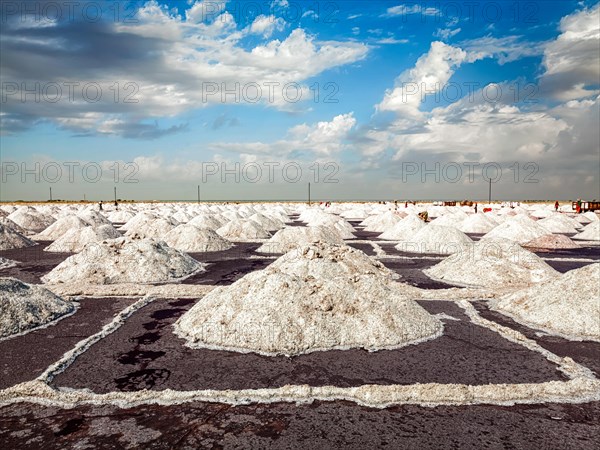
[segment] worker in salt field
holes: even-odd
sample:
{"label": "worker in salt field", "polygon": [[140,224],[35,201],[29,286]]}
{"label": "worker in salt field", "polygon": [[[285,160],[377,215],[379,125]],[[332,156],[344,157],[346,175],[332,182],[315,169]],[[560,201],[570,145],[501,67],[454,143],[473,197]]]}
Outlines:
{"label": "worker in salt field", "polygon": [[557,212],[559,207],[559,203],[560,202],[556,201],[554,207],[555,207],[555,211]]}
{"label": "worker in salt field", "polygon": [[581,199],[578,199],[576,205],[576,212],[577,214],[581,213]]}
{"label": "worker in salt field", "polygon": [[118,202],[115,200],[114,204],[115,210],[118,210]]}
{"label": "worker in salt field", "polygon": [[99,210],[102,211],[103,209],[103,203],[101,200],[99,203]]}
{"label": "worker in salt field", "polygon": [[478,211],[478,205],[476,202],[474,205],[474,212],[477,213]]}

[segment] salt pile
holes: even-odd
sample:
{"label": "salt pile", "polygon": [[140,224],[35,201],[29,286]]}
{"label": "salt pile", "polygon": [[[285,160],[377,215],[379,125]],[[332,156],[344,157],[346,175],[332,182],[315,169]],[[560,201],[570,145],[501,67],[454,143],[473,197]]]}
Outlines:
{"label": "salt pile", "polygon": [[89,210],[81,212],[77,215],[92,226],[111,225],[111,221],[109,220],[103,215],[97,211],[93,210]]}
{"label": "salt pile", "polygon": [[46,324],[58,318],[75,310],[75,304],[65,301],[48,290],[38,286],[27,284],[13,278],[0,278],[0,315],[0,338],[24,332],[35,327]]}
{"label": "salt pile", "polygon": [[82,228],[74,228],[68,231],[43,250],[49,252],[65,252],[76,253],[82,251],[86,245],[101,242],[105,240],[118,238],[122,235],[111,225],[104,225],[95,227],[90,226]]}
{"label": "salt pile", "polygon": [[469,216],[461,210],[456,210],[451,213],[439,216],[431,222],[431,224],[444,226],[448,226],[458,228],[462,223]]}
{"label": "salt pile", "polygon": [[465,246],[462,250],[452,255],[429,269],[424,270],[424,273],[432,278],[453,284],[493,288],[529,286],[534,283],[539,283],[556,277],[560,274],[539,257],[513,241],[504,239],[489,239]]}
{"label": "salt pile", "polygon": [[343,241],[336,232],[328,228],[320,226],[310,227],[290,227],[280,230],[270,239],[258,248],[256,251],[262,253],[286,253],[294,248],[319,241],[332,244],[343,244]]}
{"label": "salt pile", "polygon": [[440,321],[428,313],[411,298],[417,288],[388,281],[386,270],[358,251],[347,247],[320,243],[300,248],[283,256],[266,269],[248,274],[230,286],[214,289],[175,323],[175,333],[188,340],[188,346],[243,352],[254,352],[265,355],[296,355],[335,349],[363,348],[372,351],[396,348],[441,336],[443,326]]}
{"label": "salt pile", "polygon": [[233,247],[233,244],[219,235],[214,231],[210,229],[197,227],[189,223],[180,225],[165,235],[164,240],[169,246],[178,250],[186,252],[203,252],[222,251]]}
{"label": "salt pile", "polygon": [[113,223],[125,223],[132,219],[135,215],[135,214],[129,211],[126,211],[123,210],[119,211],[111,211],[111,212],[107,214],[107,218]]}
{"label": "salt pile", "polygon": [[125,236],[133,238],[148,239],[153,238],[160,239],[164,239],[164,236],[176,227],[179,223],[172,219],[160,217],[155,217],[155,218],[142,221],[130,226],[126,232]]}
{"label": "salt pile", "polygon": [[189,224],[193,225],[199,228],[206,228],[210,229],[215,230],[219,228],[224,225],[227,221],[223,219],[221,221],[218,215],[212,214],[204,214],[197,216],[190,221]]}
{"label": "salt pile", "polygon": [[364,209],[358,208],[354,208],[342,212],[341,211],[340,216],[346,219],[355,220],[362,220],[366,218],[367,218],[368,214]]}
{"label": "salt pile", "polygon": [[276,231],[283,228],[285,225],[285,223],[279,220],[274,219],[266,216],[260,213],[256,213],[248,217],[248,220],[251,220],[255,222],[266,230],[269,231]]}
{"label": "salt pile", "polygon": [[548,230],[541,226],[531,219],[525,216],[514,216],[496,227],[489,232],[483,237],[484,239],[493,238],[501,238],[510,239],[520,244],[524,244],[532,240],[548,234]]}
{"label": "salt pile", "polygon": [[492,308],[510,316],[526,325],[538,328],[576,340],[589,340],[600,341],[600,263],[595,263],[565,273],[556,278],[536,286],[503,297],[490,303]]}
{"label": "salt pile", "polygon": [[580,214],[591,221],[591,222],[595,222],[600,221],[600,218],[598,214],[594,212],[590,211]]}
{"label": "salt pile", "polygon": [[391,228],[380,235],[379,238],[386,240],[408,240],[417,232],[421,229],[427,226],[425,222],[418,217],[411,214],[403,219]]}
{"label": "salt pile", "polygon": [[7,218],[11,220],[29,232],[35,233],[40,232],[46,228],[54,222],[53,218],[37,211],[33,208],[27,207],[23,207],[10,214]]}
{"label": "salt pile", "polygon": [[320,226],[331,229],[333,231],[342,239],[354,239],[354,228],[352,225],[342,218],[333,214],[321,213],[313,216],[304,220],[310,226]]}
{"label": "salt pile", "polygon": [[480,213],[482,214],[474,214],[470,215],[461,222],[457,227],[461,231],[465,233],[469,233],[484,234],[489,232],[498,225],[498,222],[491,218],[486,214]]}
{"label": "salt pile", "polygon": [[9,259],[3,258],[5,257],[0,257],[0,269],[4,269],[13,267],[17,265],[18,263],[15,261]]}
{"label": "salt pile", "polygon": [[17,232],[7,227],[0,223],[0,250],[9,250],[29,247],[37,245],[37,243],[29,239]]}
{"label": "salt pile", "polygon": [[595,221],[585,226],[582,231],[573,237],[573,239],[592,241],[600,241],[600,221]]}
{"label": "salt pile", "polygon": [[581,227],[579,223],[573,219],[561,214],[553,214],[543,219],[538,221],[537,223],[542,226],[551,233],[577,233],[577,229]]}
{"label": "salt pile", "polygon": [[403,239],[395,248],[400,251],[414,253],[451,254],[461,250],[465,244],[468,244],[473,242],[468,236],[455,228],[451,227],[429,224],[410,237]]}
{"label": "salt pile", "polygon": [[91,225],[81,218],[75,215],[70,215],[58,219],[58,220],[38,234],[32,237],[37,240],[49,240],[53,241],[58,239],[66,233],[73,230],[88,227]]}
{"label": "salt pile", "polygon": [[401,221],[403,217],[391,211],[389,211],[382,214],[375,216],[364,229],[365,231],[382,233],[392,228]]}
{"label": "salt pile", "polygon": [[532,240],[522,245],[525,247],[537,249],[552,250],[571,249],[580,248],[580,246],[574,242],[568,237],[560,234],[548,234]]}
{"label": "salt pile", "polygon": [[250,220],[240,219],[236,219],[215,230],[223,238],[233,241],[241,241],[270,238],[271,234],[264,228],[255,222]]}
{"label": "salt pile", "polygon": [[25,236],[28,232],[23,228],[11,220],[6,217],[0,217],[0,224],[5,226],[7,228],[20,234]]}
{"label": "salt pile", "polygon": [[171,282],[180,280],[204,269],[204,265],[193,259],[186,254],[169,247],[163,241],[147,240],[136,240],[122,237],[120,238],[86,245],[81,252],[68,258],[41,279],[45,283],[65,283],[80,282],[84,284],[150,283]]}

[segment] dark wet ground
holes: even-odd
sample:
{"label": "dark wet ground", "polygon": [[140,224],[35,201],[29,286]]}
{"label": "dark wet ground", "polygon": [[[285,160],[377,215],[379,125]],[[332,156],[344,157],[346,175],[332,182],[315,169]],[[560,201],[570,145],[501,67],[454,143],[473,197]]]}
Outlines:
{"label": "dark wet ground", "polygon": [[24,282],[37,284],[41,283],[40,278],[49,272],[55,267],[73,254],[71,253],[64,253],[46,252],[42,250],[52,243],[52,241],[39,241],[38,245],[26,248],[0,251],[0,256],[9,259],[20,262],[19,266],[0,270],[0,276],[17,278]]}
{"label": "dark wet ground", "polygon": [[485,301],[472,303],[479,312],[481,316],[487,319],[516,330],[522,333],[527,337],[536,341],[539,345],[556,354],[563,357],[568,356],[577,362],[585,366],[595,372],[596,376],[600,377],[600,343],[589,341],[570,341],[561,337],[544,334],[539,335],[533,330],[496,311],[489,309]]}
{"label": "dark wet ground", "polygon": [[365,408],[345,401],[318,402],[301,405],[285,403],[265,405],[232,406],[215,403],[196,402],[170,406],[146,405],[124,409],[111,406],[82,406],[69,410],[28,404],[17,404],[0,408],[0,442],[6,449],[61,450],[68,448],[101,449],[352,449],[360,450],[381,448],[415,450],[428,449],[544,449],[563,450],[596,449],[600,444],[600,403],[499,406],[482,405],[472,406],[439,406],[434,408],[406,405],[382,409]]}
{"label": "dark wet ground", "polygon": [[200,389],[253,389],[279,387],[289,384],[306,384],[314,386],[334,385],[345,387],[373,384],[455,383],[476,385],[492,383],[533,383],[565,379],[561,373],[541,355],[504,339],[496,333],[471,323],[460,307],[450,302],[427,301],[420,304],[431,313],[445,313],[460,320],[444,320],[445,331],[442,337],[423,343],[394,350],[372,352],[356,349],[352,350],[316,352],[291,358],[202,349],[189,349],[184,341],[173,334],[171,325],[194,304],[193,300],[161,301],[144,307],[127,320],[126,324],[94,346],[81,356],[63,373],[58,375],[53,382],[55,387],[88,388],[95,392],[126,391],[149,389],[195,390]]}
{"label": "dark wet ground", "polygon": [[63,319],[48,327],[32,331],[24,335],[0,341],[0,390],[21,382],[32,380],[41,374],[49,366],[61,358],[63,354],[74,347],[76,343],[98,332],[103,326],[111,321],[116,314],[138,299],[116,298],[96,298],[92,299],[81,299],[79,308],[75,314]]}

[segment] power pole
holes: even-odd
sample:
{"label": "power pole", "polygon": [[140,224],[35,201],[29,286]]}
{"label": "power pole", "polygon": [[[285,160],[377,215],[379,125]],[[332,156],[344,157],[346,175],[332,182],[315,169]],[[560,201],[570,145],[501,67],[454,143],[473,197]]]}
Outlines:
{"label": "power pole", "polygon": [[197,188],[197,200],[199,204],[200,202],[200,185],[198,185]]}
{"label": "power pole", "polygon": [[310,207],[311,204],[311,185],[309,181],[308,186],[308,203]]}
{"label": "power pole", "polygon": [[114,200],[116,203],[117,199],[117,190],[115,185],[114,190]]}
{"label": "power pole", "polygon": [[50,192],[49,196],[50,194],[50,201],[54,200],[52,198],[52,189],[50,186],[49,190]]}
{"label": "power pole", "polygon": [[487,202],[491,203],[492,193],[492,181],[490,177],[489,182],[489,201]]}

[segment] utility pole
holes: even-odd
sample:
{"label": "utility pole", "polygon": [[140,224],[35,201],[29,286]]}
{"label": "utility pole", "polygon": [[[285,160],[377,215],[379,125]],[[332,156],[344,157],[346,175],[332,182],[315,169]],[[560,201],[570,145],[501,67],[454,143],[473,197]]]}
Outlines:
{"label": "utility pole", "polygon": [[492,193],[492,181],[490,177],[489,182],[489,197],[488,202],[491,203]]}
{"label": "utility pole", "polygon": [[50,186],[49,190],[50,194],[49,193],[50,197],[50,201],[54,200],[52,198],[52,189]]}
{"label": "utility pole", "polygon": [[311,185],[309,181],[308,186],[308,203],[310,207],[311,204]]}
{"label": "utility pole", "polygon": [[116,203],[117,199],[117,190],[115,185],[114,190],[114,200]]}
{"label": "utility pole", "polygon": [[200,202],[200,185],[198,185],[197,188],[197,200],[199,204]]}

